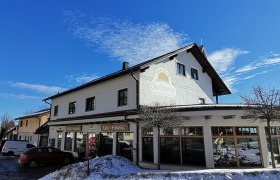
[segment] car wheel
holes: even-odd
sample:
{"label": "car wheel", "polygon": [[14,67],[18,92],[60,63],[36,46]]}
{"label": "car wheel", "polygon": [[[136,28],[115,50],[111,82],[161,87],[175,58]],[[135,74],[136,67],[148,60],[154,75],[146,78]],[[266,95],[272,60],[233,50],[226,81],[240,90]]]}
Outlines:
{"label": "car wheel", "polygon": [[63,160],[64,165],[65,164],[69,164],[70,162],[70,158],[69,157],[65,157]]}
{"label": "car wheel", "polygon": [[7,153],[7,156],[14,156],[14,152],[10,151]]}
{"label": "car wheel", "polygon": [[34,160],[30,160],[28,164],[29,167],[33,168],[37,166],[37,162]]}

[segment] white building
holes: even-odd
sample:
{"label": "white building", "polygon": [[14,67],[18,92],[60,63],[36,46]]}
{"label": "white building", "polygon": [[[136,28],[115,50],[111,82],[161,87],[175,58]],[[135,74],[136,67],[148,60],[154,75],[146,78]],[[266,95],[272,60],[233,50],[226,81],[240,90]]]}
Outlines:
{"label": "white building", "polygon": [[[253,122],[246,118],[242,109],[242,105],[222,105],[214,104],[213,97],[218,101],[218,96],[230,94],[229,90],[213,68],[200,48],[195,43],[172,52],[131,67],[125,62],[121,70],[59,94],[44,99],[45,101],[50,100],[52,105],[49,126],[49,144],[60,149],[73,152],[76,156],[79,145],[83,139],[90,143],[91,151],[98,148],[101,155],[112,154],[124,156],[135,161],[139,160],[141,166],[154,166],[158,163],[157,152],[161,150],[160,157],[161,164],[173,164],[181,166],[188,165],[204,166],[208,168],[234,166],[232,167],[253,166],[268,167],[268,153],[265,132],[265,124],[258,122]],[[140,105],[149,105],[156,102],[166,105],[173,104],[186,118],[179,129],[172,129],[160,132],[161,148],[157,144],[158,134],[155,129],[142,129],[137,126],[137,111]],[[274,152],[279,155],[278,140]],[[274,137],[275,143],[278,138],[278,130]]]}

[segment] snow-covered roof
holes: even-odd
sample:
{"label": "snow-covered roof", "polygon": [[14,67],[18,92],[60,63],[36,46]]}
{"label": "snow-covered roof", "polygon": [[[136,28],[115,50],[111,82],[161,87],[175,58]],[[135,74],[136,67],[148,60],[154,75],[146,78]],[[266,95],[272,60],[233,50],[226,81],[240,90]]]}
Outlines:
{"label": "snow-covered roof", "polygon": [[42,110],[29,114],[28,115],[19,117],[14,120],[17,120],[27,118],[33,117],[36,116],[47,113],[51,112],[50,111],[50,109],[46,109]]}

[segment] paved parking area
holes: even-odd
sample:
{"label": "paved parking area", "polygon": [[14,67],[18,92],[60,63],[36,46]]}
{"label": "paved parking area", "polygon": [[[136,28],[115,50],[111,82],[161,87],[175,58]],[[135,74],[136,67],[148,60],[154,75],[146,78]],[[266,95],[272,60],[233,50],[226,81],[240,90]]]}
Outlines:
{"label": "paved parking area", "polygon": [[34,168],[30,168],[22,166],[18,164],[18,156],[12,157],[5,157],[0,155],[0,179],[3,180],[33,180],[38,179],[46,175],[59,169],[64,166],[62,164],[56,165],[58,164],[52,164],[41,166]]}

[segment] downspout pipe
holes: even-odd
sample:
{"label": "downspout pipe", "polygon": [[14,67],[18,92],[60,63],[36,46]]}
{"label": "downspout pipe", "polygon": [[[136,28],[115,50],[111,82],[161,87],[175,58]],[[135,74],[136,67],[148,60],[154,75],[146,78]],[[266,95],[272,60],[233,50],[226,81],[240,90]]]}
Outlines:
{"label": "downspout pipe", "polygon": [[[139,120],[134,121],[136,122],[136,165],[140,166],[139,165]],[[137,78],[133,73],[133,71],[131,71],[131,75],[134,79],[136,82],[136,107],[139,111],[140,106],[139,105],[139,79],[137,79]]]}

